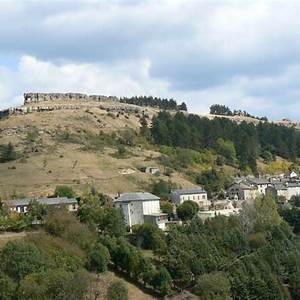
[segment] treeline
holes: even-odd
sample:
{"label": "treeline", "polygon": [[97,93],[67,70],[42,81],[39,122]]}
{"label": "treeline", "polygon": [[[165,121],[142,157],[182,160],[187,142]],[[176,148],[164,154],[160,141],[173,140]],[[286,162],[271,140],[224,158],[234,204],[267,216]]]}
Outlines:
{"label": "treeline", "polygon": [[216,104],[215,104],[210,107],[210,114],[216,115],[233,116],[237,116],[235,115],[249,117],[264,121],[268,121],[267,117],[256,117],[252,115],[245,111],[239,110],[233,110],[233,111],[228,107],[224,105]]}
{"label": "treeline", "polygon": [[135,96],[133,97],[126,97],[120,98],[120,102],[130,104],[141,106],[155,107],[158,108],[165,110],[180,110],[187,111],[187,107],[185,103],[183,101],[181,104],[177,104],[177,103],[173,98],[169,99],[157,97],[147,96]]}
{"label": "treeline", "polygon": [[154,143],[161,145],[186,148],[197,150],[214,150],[232,164],[237,166],[243,170],[250,169],[253,173],[257,172],[256,158],[263,157],[265,160],[272,161],[278,156],[295,161],[300,155],[300,133],[293,128],[278,125],[271,123],[259,123],[257,126],[244,122],[240,124],[223,118],[218,118],[211,120],[191,114],[187,115],[179,112],[173,115],[167,112],[161,112],[153,118],[151,132]]}
{"label": "treeline", "polygon": [[275,204],[272,198],[266,197],[258,199],[250,205],[246,206],[240,216],[228,218],[221,216],[207,221],[203,224],[199,218],[195,217],[189,222],[180,227],[174,227],[166,237],[167,245],[167,250],[162,260],[163,264],[171,274],[175,286],[183,289],[189,287],[202,299],[300,299],[300,255],[299,248],[288,225],[282,221],[277,212]]}

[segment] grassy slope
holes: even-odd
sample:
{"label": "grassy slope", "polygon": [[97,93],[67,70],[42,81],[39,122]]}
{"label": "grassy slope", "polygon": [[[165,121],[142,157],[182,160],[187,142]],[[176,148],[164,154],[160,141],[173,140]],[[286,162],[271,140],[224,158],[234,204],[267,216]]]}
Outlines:
{"label": "grassy slope", "polygon": [[[87,103],[82,103],[75,101],[67,102],[40,103],[37,106],[82,105],[82,109],[66,109],[13,116],[7,119],[0,120],[0,144],[11,142],[15,145],[17,150],[24,158],[20,160],[0,165],[0,196],[8,197],[14,192],[30,196],[52,195],[56,185],[64,184],[71,185],[78,191],[89,185],[94,185],[98,190],[113,196],[118,192],[134,191],[146,189],[150,182],[157,177],[139,172],[137,168],[143,165],[158,166],[156,158],[161,154],[154,150],[145,149],[140,146],[130,149],[132,155],[127,158],[117,159],[112,154],[117,150],[107,146],[104,150],[82,151],[82,144],[64,143],[59,142],[57,136],[67,132],[78,138],[87,133],[94,134],[101,132],[107,134],[128,128],[139,130],[139,116],[134,113],[119,114],[118,118],[116,113],[109,113],[105,110],[94,107],[86,109]],[[288,163],[284,161],[279,161],[270,167],[258,160],[259,169],[269,173],[286,171]],[[184,174],[174,173],[170,179],[184,187],[193,187],[194,185]],[[237,171],[234,167],[223,166],[224,173],[233,176]],[[115,106],[130,107],[134,106],[112,102],[104,102],[105,107]],[[158,111],[151,108],[143,108],[151,118]],[[190,169],[196,173],[208,166],[196,166]],[[134,173],[127,175],[121,172],[128,169],[133,169]],[[99,106],[99,102],[95,103],[90,102],[92,106]],[[162,176],[159,177],[168,181],[168,177]]]}
{"label": "grassy slope", "polygon": [[[105,111],[98,108],[91,108],[88,112],[84,109],[78,110],[64,110],[36,113],[14,116],[0,121],[0,144],[12,142],[18,151],[25,158],[12,162],[0,164],[0,195],[7,197],[14,191],[18,193],[30,196],[48,195],[52,193],[56,185],[63,184],[71,185],[78,190],[82,190],[87,185],[93,184],[98,190],[113,196],[118,192],[134,191],[146,188],[153,179],[157,179],[156,177],[139,172],[136,168],[142,165],[157,166],[155,159],[160,153],[138,147],[131,149],[132,155],[127,158],[117,159],[112,154],[117,150],[108,147],[100,151],[95,150],[83,151],[80,144],[58,142],[57,135],[66,132],[79,137],[86,132],[96,134],[101,131],[107,134],[127,128],[139,129],[139,119],[134,113],[121,115],[116,118],[117,112],[113,116]],[[175,182],[187,187],[194,185],[179,174],[175,173],[171,179]],[[127,169],[133,169],[134,173],[127,175],[121,172]],[[146,109],[150,117],[156,112],[152,109]],[[29,137],[33,136],[33,142],[28,143]],[[167,181],[168,177],[160,176]]]}

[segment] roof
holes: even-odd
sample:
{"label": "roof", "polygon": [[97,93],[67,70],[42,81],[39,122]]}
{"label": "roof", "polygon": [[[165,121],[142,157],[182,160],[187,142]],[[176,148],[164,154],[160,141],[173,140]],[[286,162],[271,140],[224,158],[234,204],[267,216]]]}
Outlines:
{"label": "roof", "polygon": [[276,190],[287,190],[287,189],[286,185],[280,184],[274,184],[272,187]]}
{"label": "roof", "polygon": [[125,193],[121,194],[118,198],[113,201],[116,202],[123,202],[140,201],[147,201],[156,200],[160,200],[160,198],[150,193],[146,192],[133,192],[129,193]]}
{"label": "roof", "polygon": [[195,188],[193,189],[180,189],[172,190],[171,193],[173,195],[182,195],[199,194],[206,194],[206,191],[204,189],[200,188]]}
{"label": "roof", "polygon": [[290,182],[286,185],[289,187],[300,187],[300,183],[298,182]]}
{"label": "roof", "polygon": [[58,205],[73,204],[77,204],[77,200],[74,198],[61,197],[58,197],[54,198],[38,198],[34,199],[29,198],[17,199],[4,201],[5,205],[10,206],[8,207],[23,206],[29,205],[29,203],[33,201],[37,201],[39,204],[46,205]]}
{"label": "roof", "polygon": [[270,181],[266,179],[258,178],[247,178],[247,181],[254,184],[258,185],[262,184],[266,185],[264,184],[270,184]]}
{"label": "roof", "polygon": [[234,187],[238,187],[244,190],[255,190],[256,188],[252,186],[248,183],[243,181],[243,182],[236,183],[232,184],[229,188],[230,189]]}

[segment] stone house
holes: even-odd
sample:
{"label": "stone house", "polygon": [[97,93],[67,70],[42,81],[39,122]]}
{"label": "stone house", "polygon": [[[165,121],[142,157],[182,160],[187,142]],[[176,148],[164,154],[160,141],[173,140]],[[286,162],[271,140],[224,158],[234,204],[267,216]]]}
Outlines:
{"label": "stone house", "polygon": [[159,174],[160,174],[160,169],[157,167],[153,167],[150,166],[146,167],[142,167],[140,170],[145,173],[154,175]]}
{"label": "stone house", "polygon": [[274,198],[280,197],[284,197],[287,201],[288,199],[288,190],[286,185],[281,183],[277,183],[270,186],[266,189],[266,193],[270,193]]}
{"label": "stone house", "polygon": [[242,182],[236,183],[235,183],[228,188],[227,190],[227,194],[230,200],[252,200],[256,198],[259,193],[258,188],[252,184],[249,183],[245,181]]}
{"label": "stone house", "polygon": [[152,174],[152,175],[159,174],[160,174],[160,172],[159,168],[155,167],[146,167],[145,169],[145,173]]}
{"label": "stone house", "polygon": [[267,192],[271,193],[274,197],[284,197],[288,202],[293,196],[297,196],[300,195],[300,183],[298,182],[287,182],[283,184],[281,183],[273,184],[273,185],[268,187],[267,190]]}
{"label": "stone house", "polygon": [[222,207],[219,206],[218,209],[216,206],[206,211],[200,211],[199,210],[198,215],[203,221],[207,219],[213,218],[220,215],[230,217],[228,216],[233,216],[239,214],[240,210],[239,208],[236,208],[233,206],[231,201],[226,201],[226,203],[223,203]]}
{"label": "stone house", "polygon": [[252,186],[257,188],[258,194],[263,195],[267,194],[266,193],[266,188],[271,185],[270,181],[268,179],[258,178],[253,177],[253,178],[250,177],[246,179],[246,182],[250,184]]}

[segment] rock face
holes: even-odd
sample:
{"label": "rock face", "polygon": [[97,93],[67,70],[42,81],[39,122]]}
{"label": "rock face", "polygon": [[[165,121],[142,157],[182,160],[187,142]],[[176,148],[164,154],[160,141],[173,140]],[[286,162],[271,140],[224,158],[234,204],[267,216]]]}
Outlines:
{"label": "rock face", "polygon": [[24,96],[24,104],[35,102],[49,101],[60,100],[64,101],[69,100],[76,100],[95,101],[106,101],[111,100],[116,101],[120,100],[117,97],[113,96],[93,95],[89,95],[78,93],[25,93]]}

